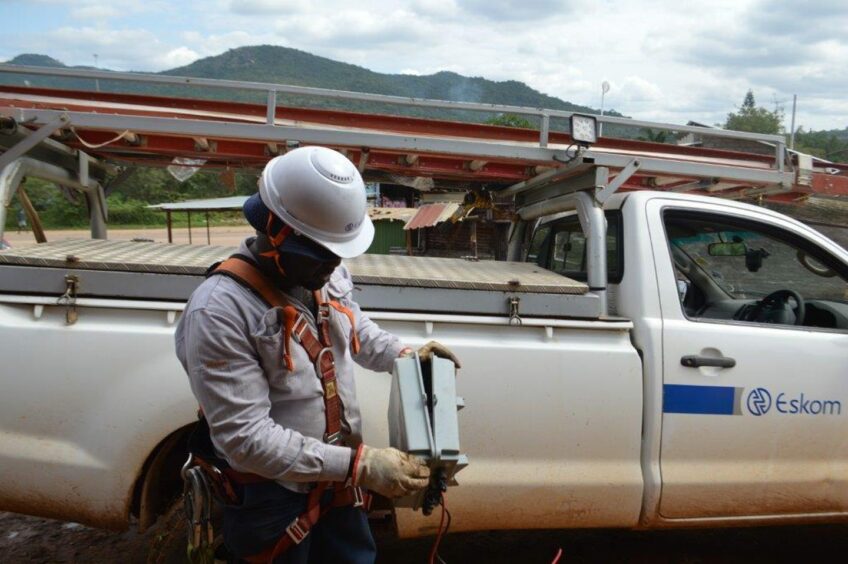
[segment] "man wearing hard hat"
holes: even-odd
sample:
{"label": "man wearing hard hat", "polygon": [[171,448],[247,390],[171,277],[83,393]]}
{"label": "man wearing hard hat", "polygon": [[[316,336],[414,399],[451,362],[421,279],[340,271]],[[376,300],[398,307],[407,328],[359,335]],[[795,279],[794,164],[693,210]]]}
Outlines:
{"label": "man wearing hard hat", "polygon": [[[365,514],[371,491],[390,498],[406,495],[428,486],[429,468],[419,459],[392,448],[373,448],[362,444],[360,413],[355,393],[353,363],[375,371],[391,371],[395,359],[413,351],[366,317],[352,298],[352,278],[340,260],[362,254],[370,245],[375,231],[366,211],[365,185],[357,169],[341,153],[322,147],[303,147],[269,161],[260,178],[258,193],[247,200],[243,212],[258,234],[244,241],[236,255],[210,270],[209,278],[192,294],[176,331],[177,354],[203,413],[201,423],[208,449],[191,448],[196,462],[215,479],[215,488],[226,501],[223,514],[223,539],[231,556],[249,562],[373,562],[376,551]],[[431,342],[418,351],[424,357],[434,354],[456,360],[444,346]]]}

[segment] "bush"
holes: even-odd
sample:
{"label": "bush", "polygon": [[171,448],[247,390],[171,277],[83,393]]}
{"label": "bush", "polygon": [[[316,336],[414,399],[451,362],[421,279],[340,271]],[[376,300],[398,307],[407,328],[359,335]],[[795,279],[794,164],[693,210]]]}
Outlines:
{"label": "bush", "polygon": [[112,194],[107,199],[109,225],[166,225],[165,216],[163,212],[153,209],[147,208],[147,203],[134,199],[124,199],[121,194]]}

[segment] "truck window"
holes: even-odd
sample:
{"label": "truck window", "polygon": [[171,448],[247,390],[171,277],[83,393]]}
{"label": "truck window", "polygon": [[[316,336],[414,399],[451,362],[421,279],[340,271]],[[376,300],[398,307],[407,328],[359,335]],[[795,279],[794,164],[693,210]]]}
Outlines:
{"label": "truck window", "polygon": [[[535,262],[540,266],[582,282],[587,279],[586,268],[586,239],[576,215],[572,215],[541,225],[534,234],[527,259],[528,262]],[[623,264],[621,238],[621,215],[618,211],[607,212],[607,262],[609,283],[620,283],[623,273]]]}
{"label": "truck window", "polygon": [[690,318],[733,320],[744,322],[820,327],[848,330],[848,274],[844,265],[803,239],[772,226],[720,216],[668,210],[664,215],[665,228],[677,278],[678,292],[684,312]]}
{"label": "truck window", "polygon": [[539,261],[545,259],[546,242],[551,229],[551,225],[543,225],[537,229],[532,238],[526,261],[527,262],[535,262],[541,266],[546,266]]}

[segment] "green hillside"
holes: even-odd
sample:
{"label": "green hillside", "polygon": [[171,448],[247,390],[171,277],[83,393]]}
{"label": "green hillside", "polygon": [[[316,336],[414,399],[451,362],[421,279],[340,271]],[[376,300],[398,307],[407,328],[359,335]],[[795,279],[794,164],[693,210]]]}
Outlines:
{"label": "green hillside", "polygon": [[569,103],[541,93],[518,81],[495,82],[481,77],[468,77],[450,72],[441,72],[431,75],[420,76],[377,73],[362,67],[317,56],[300,50],[277,46],[264,45],[230,50],[221,55],[201,59],[189,65],[163,72],[171,75],[260,81],[402,96],[515,105],[598,113],[594,109]]}
{"label": "green hillside", "polygon": [[65,67],[66,65],[57,60],[45,55],[35,54],[21,54],[10,60],[6,63],[11,64],[32,66],[55,67]]}
{"label": "green hillside", "polygon": [[[423,76],[378,73],[362,67],[317,56],[300,50],[278,46],[262,45],[229,50],[223,54],[198,60],[189,65],[161,72],[166,75],[267,82],[402,96],[537,107],[598,114],[596,109],[578,105],[544,94],[518,81],[494,81],[479,77],[466,77],[449,71]],[[375,111],[474,121],[482,121],[492,116],[474,112],[462,112],[433,109],[402,108],[371,103],[340,101],[290,96],[278,98],[281,104],[315,107],[331,107],[350,110]],[[99,80],[100,90],[210,98],[226,97],[259,103],[264,102],[264,97],[258,93],[164,86],[150,86]],[[94,81],[87,79],[55,78],[0,74],[0,83],[21,83],[26,79],[31,85],[94,90]],[[7,62],[13,64],[64,67],[63,63],[45,55],[23,54]],[[612,110],[609,115],[622,115]]]}

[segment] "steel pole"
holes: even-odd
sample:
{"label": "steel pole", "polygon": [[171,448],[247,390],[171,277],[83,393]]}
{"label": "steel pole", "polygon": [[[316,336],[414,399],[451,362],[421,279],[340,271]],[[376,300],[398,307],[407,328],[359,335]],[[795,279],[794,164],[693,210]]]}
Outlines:
{"label": "steel pole", "polygon": [[790,144],[789,148],[794,150],[795,144],[795,121],[796,115],[797,97],[796,93],[793,97],[793,104],[791,122],[791,129]]}
{"label": "steel pole", "polygon": [[[603,88],[602,89],[601,105],[600,112],[600,117],[603,118],[604,114],[604,108],[605,92]],[[602,119],[598,125],[598,137],[601,137],[603,132],[603,123]]]}

